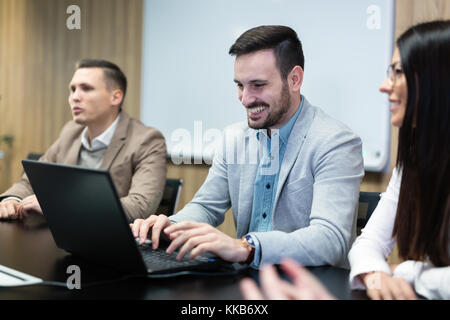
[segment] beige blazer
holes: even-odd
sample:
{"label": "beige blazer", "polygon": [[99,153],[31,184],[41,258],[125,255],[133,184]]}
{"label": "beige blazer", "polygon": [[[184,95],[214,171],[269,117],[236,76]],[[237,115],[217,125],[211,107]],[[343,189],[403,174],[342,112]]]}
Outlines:
{"label": "beige blazer", "polygon": [[[101,168],[109,170],[128,219],[131,223],[135,218],[146,218],[157,210],[162,197],[167,171],[167,154],[164,136],[158,130],[146,126],[136,119],[131,118],[122,110],[120,119],[110,143],[105,153]],[[39,160],[49,162],[76,165],[81,147],[81,136],[84,126],[78,124],[71,120],[64,126],[58,139]],[[21,179],[10,188],[0,195],[0,200],[8,196],[23,198],[34,194],[25,173]]]}

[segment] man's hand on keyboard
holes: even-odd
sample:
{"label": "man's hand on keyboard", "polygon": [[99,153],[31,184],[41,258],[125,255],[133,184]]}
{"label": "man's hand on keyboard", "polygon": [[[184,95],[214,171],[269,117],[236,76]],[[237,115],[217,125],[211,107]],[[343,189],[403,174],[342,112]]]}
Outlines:
{"label": "man's hand on keyboard", "polygon": [[248,258],[249,251],[241,245],[241,240],[232,238],[210,225],[209,224],[189,221],[185,221],[170,225],[163,230],[172,241],[167,250],[168,253],[172,253],[179,248],[180,249],[176,259],[181,260],[191,250],[189,258],[194,258],[205,252],[210,252],[220,257],[224,260],[231,262],[243,262]]}
{"label": "man's hand on keyboard", "polygon": [[151,232],[151,240],[153,249],[158,249],[160,242],[160,236],[165,236],[165,234],[161,234],[161,231],[165,228],[173,224],[168,218],[167,216],[160,214],[162,215],[152,215],[146,219],[136,219],[133,224],[130,224],[131,229],[135,238],[140,238],[140,244],[144,244],[148,237],[149,232]]}

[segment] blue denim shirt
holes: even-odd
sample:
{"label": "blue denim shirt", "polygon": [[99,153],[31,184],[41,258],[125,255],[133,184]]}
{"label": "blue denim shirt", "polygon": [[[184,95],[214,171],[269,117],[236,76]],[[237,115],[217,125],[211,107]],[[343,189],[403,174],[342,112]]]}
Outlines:
{"label": "blue denim shirt", "polygon": [[[271,129],[271,139],[267,135],[267,130],[263,129],[258,130],[257,137],[261,145],[262,153],[254,183],[254,187],[252,213],[250,221],[249,232],[266,232],[272,230],[272,226],[273,204],[275,200],[278,178],[282,162],[288,141],[289,136],[294,125],[302,108],[304,99],[302,97],[300,105],[297,111],[285,125],[281,129]],[[260,247],[259,242],[256,238],[250,234],[256,246],[254,259],[251,265],[253,267],[258,267],[260,259]]]}

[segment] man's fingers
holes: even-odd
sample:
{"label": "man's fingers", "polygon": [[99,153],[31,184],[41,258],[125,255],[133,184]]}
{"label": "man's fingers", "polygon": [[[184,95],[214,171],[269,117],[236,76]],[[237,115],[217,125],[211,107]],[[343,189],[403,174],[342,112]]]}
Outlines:
{"label": "man's fingers", "polygon": [[19,202],[15,201],[16,200],[12,200],[10,201],[6,201],[2,203],[0,203],[0,218],[5,219],[16,219],[18,218],[17,209],[15,209],[19,207]]}
{"label": "man's fingers", "polygon": [[16,208],[16,212],[18,219],[23,219],[25,216],[24,209],[23,211],[23,207],[24,206],[20,205]]}
{"label": "man's fingers", "polygon": [[32,202],[25,202],[21,207],[23,211],[29,211],[31,210],[38,211],[38,206],[36,206],[36,204]]}
{"label": "man's fingers", "polygon": [[42,215],[43,213],[39,203],[35,195],[25,198],[18,206],[18,210],[17,208],[18,216],[19,218],[23,218],[27,216],[30,212],[34,212],[38,213]]}
{"label": "man's fingers", "polygon": [[184,221],[174,224],[172,224],[166,228],[165,229],[166,234],[170,234],[174,232],[180,231],[184,230],[183,231],[196,228],[203,225],[209,226],[208,224],[190,221]]}
{"label": "man's fingers", "polygon": [[[197,224],[197,227],[195,228],[184,230],[174,231],[168,235],[172,239],[171,243],[167,249],[167,253],[171,253],[181,246],[183,246],[180,250],[178,257],[180,259],[189,251],[195,247],[202,242],[208,241],[212,241],[215,229],[209,226],[206,226],[202,224]],[[175,237],[171,236],[175,233],[178,235]]]}
{"label": "man's fingers", "polygon": [[135,238],[139,237],[139,233],[140,227],[144,220],[142,219],[137,219],[132,223],[134,224],[130,224],[130,225],[133,235]]}
{"label": "man's fingers", "polygon": [[181,258],[187,254],[190,251],[189,259],[190,258],[192,259],[207,251],[212,251],[215,246],[213,245],[214,237],[211,233],[199,236],[191,237],[183,246],[180,250],[179,255]]}
{"label": "man's fingers", "polygon": [[153,219],[149,219],[151,218],[147,219],[142,222],[139,227],[138,236],[140,239],[140,244],[143,244],[147,238],[148,233],[153,224]]}
{"label": "man's fingers", "polygon": [[0,205],[0,218],[4,219],[8,218],[9,214],[7,210],[6,206],[2,205]]}
{"label": "man's fingers", "polygon": [[19,219],[23,219],[29,216],[27,209],[26,211],[25,208],[21,206],[20,209],[20,214]]}
{"label": "man's fingers", "polygon": [[214,238],[210,235],[206,235],[201,239],[201,243],[197,244],[196,247],[191,250],[189,258],[195,258],[205,252],[210,252],[215,254],[219,256],[221,252],[214,250],[217,249],[217,242],[214,242]]}
{"label": "man's fingers", "polygon": [[[182,230],[180,231],[176,231],[169,234],[168,236],[170,240],[173,240],[178,237],[185,232]],[[164,231],[165,233],[166,228]]]}
{"label": "man's fingers", "polygon": [[152,237],[151,235],[152,245],[153,249],[157,249],[159,246],[159,242],[161,233],[163,228],[167,227],[171,222],[169,221],[167,216],[160,214],[162,215],[154,216],[158,218],[156,218],[152,228]]}
{"label": "man's fingers", "polygon": [[178,236],[172,240],[166,251],[169,253],[173,253],[176,250],[188,240],[188,236],[187,232],[180,231]]}
{"label": "man's fingers", "polygon": [[150,228],[152,228],[151,241],[152,241],[153,249],[156,249],[159,245],[159,238],[161,230],[169,224],[171,223],[166,216],[162,215],[151,215],[150,217],[144,220],[142,219],[136,219],[130,226],[130,227],[135,238],[140,238],[140,244],[143,244],[147,239]]}

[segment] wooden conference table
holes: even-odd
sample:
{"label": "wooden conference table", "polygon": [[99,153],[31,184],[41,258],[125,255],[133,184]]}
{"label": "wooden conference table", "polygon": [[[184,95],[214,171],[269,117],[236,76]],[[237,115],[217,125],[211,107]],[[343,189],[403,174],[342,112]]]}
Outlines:
{"label": "wooden conference table", "polygon": [[[79,290],[75,289],[70,290],[66,287],[36,286],[9,288],[0,288],[0,299],[35,299],[39,300],[56,299],[124,299],[139,300],[143,299],[160,300],[241,300],[242,296],[239,289],[239,282],[245,275],[257,279],[257,271],[251,269],[237,275],[208,277],[200,276],[184,276],[161,279],[133,278],[99,285],[83,287]],[[0,264],[42,279],[46,281],[56,281],[65,283],[70,275],[66,272],[69,265],[80,265],[82,285],[92,283],[120,279],[124,276],[114,271],[79,259],[58,248],[55,243],[44,217],[36,215],[31,215],[23,221],[0,221]],[[351,291],[348,282],[348,270],[329,266],[308,268],[338,299],[368,299],[364,291]]]}

